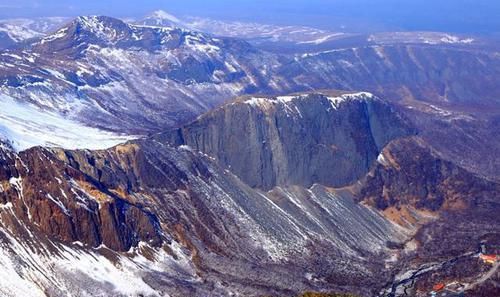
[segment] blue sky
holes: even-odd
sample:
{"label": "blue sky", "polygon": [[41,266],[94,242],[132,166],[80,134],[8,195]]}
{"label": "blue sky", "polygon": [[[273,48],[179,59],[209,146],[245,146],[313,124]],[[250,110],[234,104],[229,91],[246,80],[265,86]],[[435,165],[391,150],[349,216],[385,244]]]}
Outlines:
{"label": "blue sky", "polygon": [[162,0],[146,0],[138,1],[114,0],[0,0],[0,18],[56,15],[71,16],[91,14],[108,15],[119,17],[144,15],[155,9],[163,9],[177,15],[186,15],[205,16],[216,18],[286,24],[299,24],[330,28],[345,25],[353,30],[374,29],[432,30],[463,32],[500,32],[500,0]]}

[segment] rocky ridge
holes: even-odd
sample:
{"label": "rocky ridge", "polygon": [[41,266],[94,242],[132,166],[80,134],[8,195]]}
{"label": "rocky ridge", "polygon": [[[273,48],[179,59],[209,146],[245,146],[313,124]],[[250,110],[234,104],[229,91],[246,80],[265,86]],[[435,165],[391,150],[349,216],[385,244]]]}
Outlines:
{"label": "rocky ridge", "polygon": [[495,106],[497,85],[494,80],[498,75],[498,55],[491,49],[480,50],[467,44],[459,45],[396,43],[380,45],[364,45],[328,50],[311,51],[303,54],[279,54],[263,51],[243,40],[223,37],[172,27],[133,25],[117,19],[103,16],[77,18],[59,30],[28,46],[15,50],[5,51],[0,54],[0,93],[12,100],[55,112],[85,125],[127,134],[146,134],[180,126],[237,95],[261,93],[272,95],[323,89],[366,90],[393,101],[409,100],[446,104],[471,105],[489,108]]}
{"label": "rocky ridge", "polygon": [[[200,296],[213,289],[214,284],[224,282],[223,286],[215,290],[219,296],[243,291],[248,296],[267,294],[288,295],[310,290],[351,291],[366,295],[376,287],[376,279],[390,277],[379,273],[389,255],[390,243],[404,241],[410,232],[394,224],[372,208],[355,203],[353,197],[318,184],[307,186],[281,184],[268,192],[251,188],[230,171],[220,166],[216,159],[185,145],[174,147],[157,138],[149,138],[98,151],[36,148],[16,153],[4,146],[2,174],[2,232],[9,235],[6,244],[24,243],[31,235],[42,238],[49,247],[47,253],[59,260],[58,251],[68,249],[69,253],[98,253],[121,263],[134,263],[145,257],[158,265],[170,267],[163,273],[149,269],[132,270],[139,274],[142,291],[152,296],[165,292],[174,296],[188,294]],[[339,112],[347,114],[360,108],[359,104],[379,100],[365,94],[336,97],[345,98],[346,102],[334,101],[322,95],[303,95],[331,110],[338,104]],[[22,278],[28,273],[44,288],[51,285],[34,272],[40,263],[26,265],[26,270],[15,272]],[[98,292],[109,293],[120,288],[119,284],[107,288],[97,278],[91,287]],[[62,284],[88,290],[72,278],[61,277]],[[302,121],[324,121],[319,117],[303,113]],[[373,111],[380,117],[389,110],[381,106]],[[46,273],[55,277],[68,271],[51,270]],[[242,109],[250,103],[237,102],[235,106]],[[78,270],[85,275],[96,278],[83,269]],[[55,296],[63,295],[63,291],[54,292]],[[359,287],[359,282],[367,283],[363,288]],[[335,172],[342,168],[330,168]]]}

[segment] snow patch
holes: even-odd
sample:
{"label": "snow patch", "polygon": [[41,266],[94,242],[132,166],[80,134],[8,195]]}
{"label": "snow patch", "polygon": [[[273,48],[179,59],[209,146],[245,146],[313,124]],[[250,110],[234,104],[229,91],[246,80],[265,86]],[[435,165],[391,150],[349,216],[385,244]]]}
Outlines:
{"label": "snow patch", "polygon": [[68,28],[63,28],[61,29],[55,33],[44,38],[39,42],[42,44],[53,41],[59,39],[60,39],[66,36],[68,32]]}
{"label": "snow patch", "polygon": [[382,152],[378,155],[377,160],[377,162],[382,165],[385,166],[389,166],[389,163],[385,158],[383,154],[383,152]]}
{"label": "snow patch", "polygon": [[332,33],[334,34],[330,34],[317,39],[298,42],[298,44],[314,44],[318,45],[326,42],[336,37],[338,37],[344,35],[344,33]]}
{"label": "snow patch", "polygon": [[57,205],[66,215],[70,216],[70,212],[69,211],[62,202],[58,199],[53,197],[51,194],[47,193],[46,197]]}
{"label": "snow patch", "polygon": [[170,14],[165,11],[161,10],[156,10],[158,11],[154,11],[148,18],[156,19],[158,23],[158,25],[162,25],[161,21],[168,21],[176,23],[181,23],[181,21],[176,17]]}
{"label": "snow patch", "polygon": [[[293,113],[302,117],[302,115],[299,108],[296,104],[298,100],[304,100],[310,98],[315,98],[308,95],[296,95],[292,96],[264,97],[253,97],[245,101],[244,103],[252,106],[257,107],[263,110],[268,110],[274,106],[280,105],[284,106],[285,110],[287,114]],[[375,98],[373,94],[366,92],[357,92],[359,93],[345,94],[335,97],[326,97],[331,104],[332,107],[335,111],[343,102],[355,100],[369,100]]]}
{"label": "snow patch", "polygon": [[366,92],[358,92],[360,93],[345,94],[340,96],[334,97],[327,97],[330,102],[332,106],[332,108],[336,110],[340,105],[342,103],[347,101],[358,100],[362,100],[373,99],[375,96],[373,94]]}
{"label": "snow patch", "polygon": [[0,139],[5,139],[9,141],[16,150],[21,151],[36,146],[48,146],[61,147],[69,149],[105,149],[135,138],[131,136],[121,135],[90,127],[72,120],[65,118],[59,114],[39,109],[38,107],[19,103],[4,95],[0,95]]}

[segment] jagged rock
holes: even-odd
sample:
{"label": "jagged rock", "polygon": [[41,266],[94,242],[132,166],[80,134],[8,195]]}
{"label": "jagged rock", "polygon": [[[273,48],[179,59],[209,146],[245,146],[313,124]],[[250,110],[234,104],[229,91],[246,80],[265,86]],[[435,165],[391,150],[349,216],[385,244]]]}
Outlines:
{"label": "jagged rock", "polygon": [[369,201],[379,208],[384,210],[390,207],[400,208],[404,206],[409,206],[424,210],[435,212],[443,210],[461,211],[475,207],[488,201],[494,201],[500,190],[500,185],[469,172],[450,161],[441,158],[425,142],[418,138],[408,138],[392,141],[379,155],[377,164],[364,179],[359,194],[360,199]]}
{"label": "jagged rock", "polygon": [[[1,149],[0,236],[2,259],[43,258],[25,265],[26,270],[14,272],[14,276],[21,278],[29,275],[55,296],[64,296],[67,289],[53,283],[53,278],[75,290],[83,290],[91,295],[126,295],[150,292],[144,295],[203,296],[214,294],[228,296],[237,292],[246,296],[293,295],[309,290],[354,292],[362,296],[372,296],[378,293],[399,269],[397,265],[405,267],[415,254],[426,256],[425,248],[444,258],[446,252],[433,240],[444,236],[424,237],[433,230],[445,230],[447,240],[456,233],[450,227],[458,222],[461,213],[469,217],[495,208],[498,189],[495,184],[469,173],[452,162],[439,159],[429,146],[410,137],[416,131],[390,105],[366,93],[351,95],[332,94],[307,94],[285,97],[244,98],[220,108],[181,129],[98,151],[34,148],[18,153],[5,146]],[[83,267],[70,271],[60,265],[60,260],[97,259],[93,267],[112,262],[106,269],[120,275],[130,270],[140,288],[122,288],[122,293],[115,293],[115,288],[97,280],[104,278]],[[259,145],[258,153],[268,158],[253,157],[245,161],[244,149],[252,145]],[[272,183],[252,184],[249,172],[256,173],[261,179],[276,176]],[[422,245],[408,254],[403,247],[411,239]],[[473,243],[455,240],[457,252],[470,248]],[[342,180],[343,189],[331,189],[337,179]],[[25,244],[33,244],[40,250],[26,252]],[[283,161],[290,171],[277,170]],[[472,225],[462,221],[461,232]],[[296,160],[315,165],[300,167]],[[234,166],[223,166],[226,160],[235,161]]]}
{"label": "jagged rock", "polygon": [[[387,242],[405,240],[406,234],[393,224],[371,209],[355,203],[350,196],[341,196],[320,185],[310,188],[278,188],[268,194],[249,187],[235,176],[219,167],[215,161],[186,147],[174,148],[153,139],[145,139],[118,146],[105,151],[76,151],[36,148],[20,153],[19,158],[26,167],[16,164],[20,171],[23,199],[18,197],[19,192],[11,187],[7,201],[13,204],[18,218],[34,232],[68,244],[78,240],[91,248],[103,244],[111,250],[121,252],[147,245],[153,255],[160,253],[159,247],[177,242],[184,246],[184,252],[169,252],[173,255],[161,261],[173,261],[178,258],[188,257],[205,284],[190,282],[181,287],[192,287],[194,296],[203,296],[216,282],[225,281],[226,287],[219,292],[223,296],[236,291],[252,296],[267,294],[295,294],[315,287],[315,283],[304,276],[304,268],[317,277],[332,279],[349,276],[340,285],[326,286],[333,290],[346,290],[366,293],[371,290],[355,288],[362,281],[371,289],[373,277],[388,277],[378,272],[384,260],[373,260],[388,252]],[[140,271],[148,276],[148,284],[155,284],[176,296],[182,288],[157,284],[174,280],[145,268]],[[319,261],[318,254],[328,256]],[[285,271],[289,277],[281,278]],[[259,286],[247,285],[258,282]]]}
{"label": "jagged rock", "polygon": [[152,213],[144,211],[139,207],[123,200],[115,194],[107,190],[90,177],[58,160],[50,151],[42,148],[34,148],[19,154],[9,151],[2,152],[10,158],[4,158],[5,164],[0,174],[5,189],[0,194],[1,200],[4,204],[12,203],[18,218],[22,219],[24,223],[31,226],[56,239],[68,242],[79,241],[90,246],[96,247],[103,244],[117,251],[125,251],[138,244],[141,240],[158,246],[162,241],[157,219]]}

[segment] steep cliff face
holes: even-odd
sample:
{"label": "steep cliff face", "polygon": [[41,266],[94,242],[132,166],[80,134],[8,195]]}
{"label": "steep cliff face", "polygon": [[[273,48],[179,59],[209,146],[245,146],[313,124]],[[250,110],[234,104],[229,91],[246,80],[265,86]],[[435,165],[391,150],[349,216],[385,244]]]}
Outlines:
{"label": "steep cliff face", "polygon": [[[495,296],[494,273],[485,276],[490,267],[484,265],[477,259],[478,247],[482,244],[492,247],[497,246],[500,233],[500,203],[498,199],[500,192],[500,184],[468,171],[451,160],[445,158],[419,136],[391,141],[377,158],[377,163],[367,175],[353,189],[355,196],[365,204],[371,205],[383,211],[385,217],[403,226],[415,229],[415,235],[405,244],[403,252],[398,255],[398,264],[394,281],[386,292],[403,291],[405,287],[424,295],[431,290],[433,284],[440,282],[450,283],[458,281],[467,284],[464,296]],[[400,281],[420,269],[430,269],[431,270],[406,282]]]}
{"label": "steep cliff face", "polygon": [[165,139],[177,145],[186,145],[216,158],[219,163],[233,172],[250,186],[265,189],[269,189],[278,185],[300,185],[308,187],[315,183],[336,187],[347,185],[357,180],[367,172],[380,151],[386,143],[395,138],[414,133],[406,123],[388,104],[368,93],[333,95],[311,94],[276,97],[250,97],[223,106],[178,130],[161,135],[159,139]]}
{"label": "steep cliff face", "polygon": [[162,241],[157,219],[152,213],[143,210],[138,206],[121,199],[115,194],[104,188],[95,180],[68,166],[58,159],[48,150],[41,148],[36,148],[17,154],[6,149],[2,151],[2,164],[0,201],[14,210],[16,217],[28,226],[32,227],[57,240],[68,242],[78,241],[95,248],[101,244],[118,251],[125,251],[143,241],[148,242],[155,246],[159,245]]}
{"label": "steep cliff face", "polygon": [[[378,272],[385,264],[389,249],[387,244],[404,240],[408,234],[371,208],[358,204],[349,196],[343,196],[320,185],[309,188],[295,187],[279,187],[268,193],[252,189],[231,173],[219,167],[214,160],[186,147],[174,148],[154,140],[142,140],[102,151],[71,151],[36,148],[17,154],[6,150],[2,170],[1,214],[3,218],[0,233],[9,235],[8,243],[23,242],[31,231],[37,238],[48,236],[50,244],[47,253],[54,257],[27,266],[26,271],[16,272],[22,279],[28,272],[44,288],[51,286],[33,272],[41,265],[58,266],[52,261],[60,261],[59,250],[68,250],[73,256],[74,242],[80,242],[85,251],[82,255],[100,253],[128,267],[126,263],[135,263],[144,257],[152,261],[151,267],[133,268],[134,273],[142,274],[141,283],[160,296],[164,291],[174,296],[205,296],[214,290],[221,297],[235,292],[244,293],[248,296],[273,295],[293,295],[306,290],[321,289],[359,292],[363,295],[370,295],[381,279],[387,279],[389,275]],[[59,278],[62,283],[88,291],[87,285],[50,269],[44,274]],[[107,295],[111,292],[98,281],[93,281],[91,287]],[[84,276],[90,276],[83,268],[75,268]],[[224,286],[213,289],[221,281]],[[62,296],[64,291],[52,295]],[[95,251],[90,247],[101,247]],[[366,285],[359,287],[360,281]]]}
{"label": "steep cliff face", "polygon": [[418,259],[413,261],[419,263],[458,256],[466,252],[474,252],[481,241],[496,242],[490,238],[497,238],[500,233],[498,213],[500,209],[498,198],[500,194],[500,184],[468,171],[449,160],[444,158],[421,138],[413,137],[393,141],[380,153],[376,164],[364,179],[360,181],[356,196],[361,200],[383,211],[385,216],[403,226],[421,225],[414,239],[419,243],[415,255]]}
{"label": "steep cliff face", "polygon": [[359,196],[381,209],[408,207],[434,212],[445,211],[462,211],[472,208],[476,208],[495,200],[500,190],[500,185],[469,172],[450,161],[442,158],[420,138],[407,138],[393,141],[378,156],[376,165],[363,180],[363,186],[360,191]]}
{"label": "steep cliff face", "polygon": [[[205,247],[224,254],[245,255],[247,239],[234,237],[245,229],[249,232],[263,232],[260,236],[269,236],[270,244],[277,244],[285,250],[299,248],[304,240],[321,240],[312,234],[319,232],[328,240],[343,245],[347,243],[350,235],[346,235],[345,240],[339,240],[338,236],[347,232],[372,232],[372,240],[366,242],[365,249],[371,249],[373,242],[380,241],[381,245],[385,245],[386,235],[362,226],[341,230],[340,226],[327,221],[331,219],[343,221],[331,212],[335,210],[334,206],[327,207],[323,204],[337,195],[320,185],[307,190],[301,187],[279,188],[267,193],[251,189],[228,171],[222,169],[210,158],[185,147],[174,148],[153,140],[142,140],[104,151],[59,151],[58,155],[61,160],[84,173],[94,178],[104,187],[130,201],[137,200],[142,201],[147,209],[153,209],[170,232],[181,226],[194,233],[190,234],[203,242]],[[333,199],[348,209],[356,209],[348,217],[355,216],[358,211],[371,218],[375,224],[384,224],[375,213],[354,204],[351,199],[338,197]],[[230,226],[241,220],[249,220],[247,226],[241,225],[236,229]],[[334,235],[323,234],[325,226],[337,229]],[[264,247],[265,251],[273,258],[272,251]],[[312,200],[309,206],[307,200]],[[283,233],[279,230],[289,230]]]}
{"label": "steep cliff face", "polygon": [[[181,129],[98,151],[35,148],[16,153],[3,144],[0,159],[0,262],[11,277],[7,287],[12,293],[29,279],[35,288],[28,287],[26,294],[36,296],[37,289],[58,297],[82,290],[90,295],[201,296],[230,296],[237,293],[247,296],[277,295],[292,296],[307,290],[353,292],[363,296],[375,296],[400,268],[431,260],[432,254],[445,258],[450,254],[438,242],[454,239],[457,254],[469,250],[475,243],[466,241],[458,232],[465,232],[475,241],[497,230],[478,232],[478,228],[497,208],[498,185],[481,178],[440,157],[429,145],[413,135],[415,131],[390,105],[367,93],[345,94],[333,93],[244,98],[223,106]],[[410,238],[419,243],[418,249],[401,249]],[[103,267],[109,272],[96,273],[93,267]],[[471,218],[466,222],[460,222],[460,216]],[[122,278],[134,286],[124,286]],[[92,266],[80,264],[89,260]]]}

